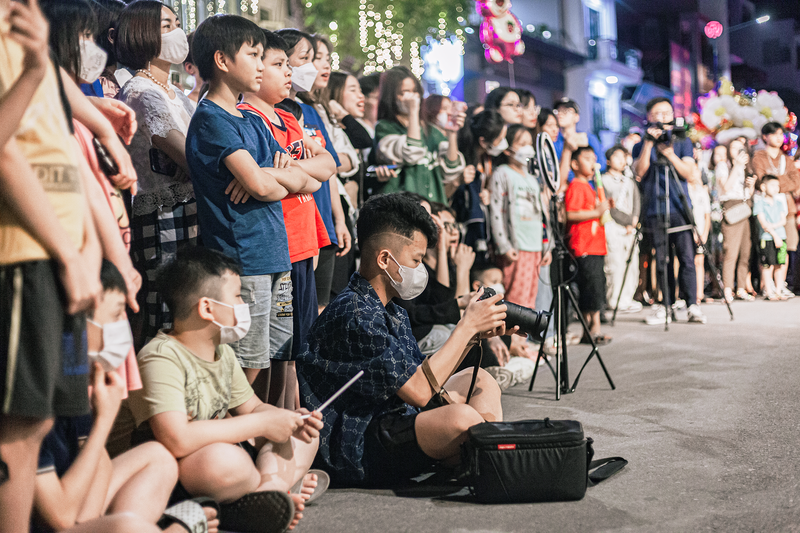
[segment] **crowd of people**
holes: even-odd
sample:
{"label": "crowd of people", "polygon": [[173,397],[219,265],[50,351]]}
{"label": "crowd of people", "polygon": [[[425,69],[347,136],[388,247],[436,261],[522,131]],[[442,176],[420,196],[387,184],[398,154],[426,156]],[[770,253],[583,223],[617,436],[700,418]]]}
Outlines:
{"label": "crowd of people", "polygon": [[[650,305],[647,324],[663,324],[685,305],[690,322],[706,323],[699,304],[714,298],[750,300],[759,292],[772,301],[793,297],[798,239],[794,198],[800,191],[796,162],[782,152],[782,126],[766,124],[760,152],[745,138],[703,153],[672,129],[673,107],[667,98],[649,102],[647,131],[633,130],[605,152],[595,134],[579,131],[580,108],[569,98],[542,109],[528,90],[499,87],[474,106],[424,92],[419,80],[405,66],[362,77],[331,70],[332,43],[294,28],[270,32],[235,14],[209,17],[187,36],[173,10],[155,0],[0,0],[0,285],[0,531],[280,531],[293,528],[328,485],[391,486],[438,466],[456,467],[469,426],[502,419],[501,391],[532,374],[539,349],[550,355],[558,342],[550,328],[542,345],[506,326],[503,300],[545,311],[553,302],[553,250],[563,242],[569,258],[564,267],[589,330],[573,341],[606,345],[612,339],[600,330],[608,311],[635,313]],[[538,167],[534,142],[544,132],[554,141],[563,179],[559,190],[549,190]],[[704,270],[710,260],[721,266],[724,289],[719,295]],[[365,373],[329,407],[317,409],[361,370]],[[181,70],[193,83],[184,89],[172,75]]]}

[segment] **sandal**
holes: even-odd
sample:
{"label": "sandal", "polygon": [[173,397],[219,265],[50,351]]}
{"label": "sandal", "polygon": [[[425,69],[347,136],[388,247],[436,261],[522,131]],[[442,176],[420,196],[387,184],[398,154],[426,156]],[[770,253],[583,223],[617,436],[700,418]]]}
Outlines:
{"label": "sandal", "polygon": [[261,491],[247,494],[241,498],[231,503],[221,505],[219,518],[220,522],[219,529],[226,531],[235,531],[239,533],[283,533],[290,525],[294,518],[295,511],[294,504],[289,494],[281,491]]}
{"label": "sandal", "polygon": [[[330,485],[330,476],[324,471],[316,469],[310,469],[306,475],[311,474],[317,475],[317,486],[309,499],[305,501],[305,505],[309,505],[323,495]],[[305,479],[305,475],[291,488],[291,493],[300,494],[303,486],[303,482]]]}
{"label": "sandal", "polygon": [[220,512],[220,508],[216,501],[210,498],[204,497],[200,497],[189,500],[185,500],[166,509],[157,524],[162,530],[167,528],[171,525],[176,523],[182,526],[190,533],[208,533],[208,525],[203,507],[210,507],[216,510],[218,517]]}
{"label": "sandal", "polygon": [[[593,341],[596,346],[603,346],[607,345],[612,341],[612,337],[601,334],[593,336]],[[581,344],[592,344],[588,337],[584,336],[581,341]]]}
{"label": "sandal", "polygon": [[735,298],[735,299],[746,301],[754,301],[755,299],[753,296],[743,289],[737,290]]}

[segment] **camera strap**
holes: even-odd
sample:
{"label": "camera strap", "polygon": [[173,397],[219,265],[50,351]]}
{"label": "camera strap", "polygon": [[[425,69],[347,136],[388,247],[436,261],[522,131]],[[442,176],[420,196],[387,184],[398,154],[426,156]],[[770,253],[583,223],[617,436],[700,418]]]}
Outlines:
{"label": "camera strap", "polygon": [[[427,356],[423,361],[421,365],[424,374],[435,395],[439,395],[445,404],[452,404],[456,403],[450,396],[448,392],[439,383],[431,369],[429,360],[431,356]],[[483,352],[483,348],[477,335],[466,345],[464,356],[470,351],[476,343],[479,347],[479,353],[474,366],[470,387],[467,394],[466,403],[471,399],[477,379],[477,374],[482,361]]]}

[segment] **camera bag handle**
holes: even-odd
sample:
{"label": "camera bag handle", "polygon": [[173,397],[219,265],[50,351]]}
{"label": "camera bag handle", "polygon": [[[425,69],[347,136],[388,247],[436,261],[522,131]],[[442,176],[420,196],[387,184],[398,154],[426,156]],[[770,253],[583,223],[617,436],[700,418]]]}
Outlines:
{"label": "camera bag handle", "polygon": [[588,486],[594,486],[614,475],[628,464],[627,460],[618,456],[605,458],[596,460],[592,460],[594,454],[593,445],[593,439],[589,437],[587,440],[587,460]]}

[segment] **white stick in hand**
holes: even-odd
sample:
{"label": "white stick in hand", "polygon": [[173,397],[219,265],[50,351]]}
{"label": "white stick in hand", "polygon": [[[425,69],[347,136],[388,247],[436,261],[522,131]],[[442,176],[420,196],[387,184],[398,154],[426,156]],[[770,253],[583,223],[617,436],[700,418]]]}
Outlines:
{"label": "white stick in hand", "polygon": [[[337,398],[344,392],[356,381],[363,376],[364,370],[360,371],[341,388],[335,393],[325,402],[315,410],[320,412],[326,408]],[[312,414],[306,414],[301,416],[301,419],[305,419],[309,418]]]}

